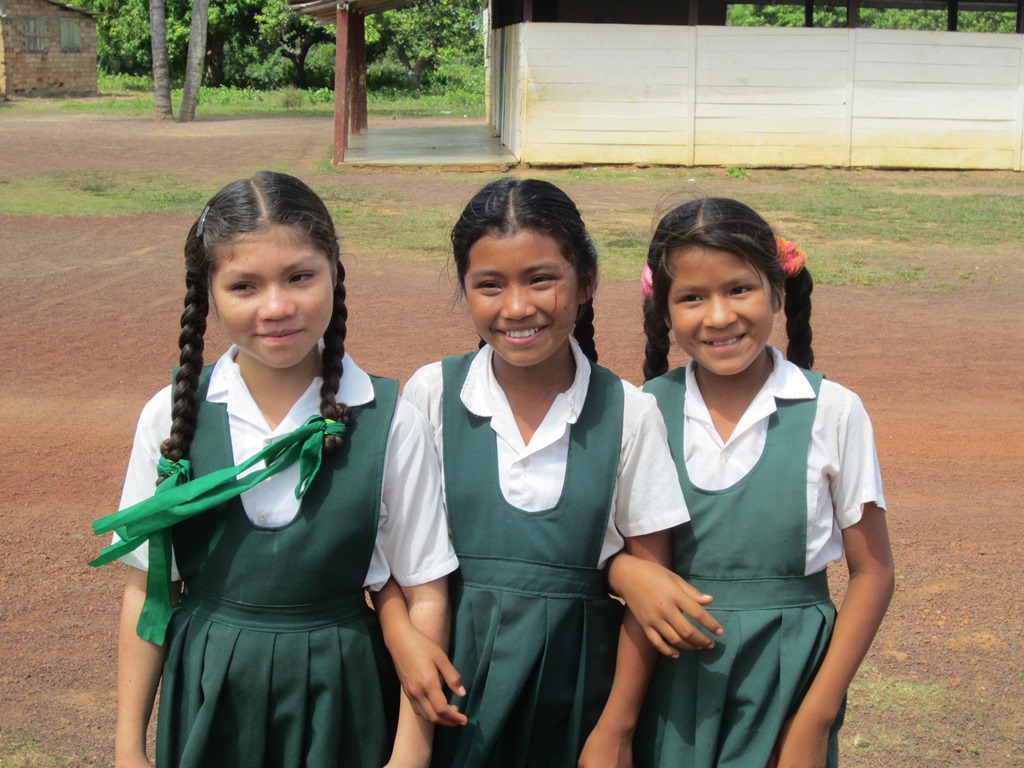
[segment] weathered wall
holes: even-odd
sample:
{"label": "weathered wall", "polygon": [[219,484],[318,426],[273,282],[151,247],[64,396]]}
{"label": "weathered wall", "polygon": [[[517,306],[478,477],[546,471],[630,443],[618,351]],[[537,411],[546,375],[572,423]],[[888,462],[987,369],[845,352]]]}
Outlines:
{"label": "weathered wall", "polygon": [[[4,0],[5,15],[0,20],[0,43],[0,82],[6,95],[92,94],[97,92],[96,26],[94,19],[87,14],[63,8],[43,0]],[[78,27],[79,51],[71,52],[61,50],[61,19],[72,20]],[[28,36],[32,33],[38,39],[34,47],[43,50],[28,50]]]}
{"label": "weathered wall", "polygon": [[1024,142],[1024,35],[1012,35],[874,30],[554,24],[533,23],[491,32],[492,40],[515,33],[521,57],[518,65],[506,63],[504,76],[517,75],[521,91],[517,101],[503,103],[504,112],[514,111],[521,120],[518,128],[506,118],[500,127],[502,139],[525,164],[650,163],[681,165],[819,166],[1020,169]]}

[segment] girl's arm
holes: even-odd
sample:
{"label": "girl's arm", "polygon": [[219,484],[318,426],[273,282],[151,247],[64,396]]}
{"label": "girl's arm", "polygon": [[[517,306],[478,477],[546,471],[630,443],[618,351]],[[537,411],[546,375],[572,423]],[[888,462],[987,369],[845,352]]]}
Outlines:
{"label": "girl's arm", "polygon": [[[596,726],[587,739],[579,760],[579,768],[594,768],[601,766],[620,768],[632,768],[632,740],[643,701],[657,658],[657,652],[645,636],[644,631],[631,612],[626,610],[620,632],[614,679],[608,700]],[[668,530],[626,539],[625,545],[629,555],[647,562],[658,563],[662,570],[671,564],[671,539]]]}
{"label": "girl's arm", "polygon": [[394,661],[403,692],[400,704],[399,720],[394,749],[388,766],[426,766],[430,761],[434,725],[464,725],[467,718],[448,702],[442,687],[442,680],[459,695],[465,695],[460,676],[451,664],[442,648],[447,648],[450,620],[448,607],[447,578],[443,577],[425,584],[402,588],[392,578],[372,598],[378,614],[387,647]]}
{"label": "girl's arm", "polygon": [[853,677],[867,653],[889,605],[894,589],[894,569],[884,510],[869,502],[865,507],[861,520],[843,531],[844,548],[850,575],[848,589],[838,614],[829,647],[821,666],[797,711],[786,723],[779,737],[771,767],[825,766],[828,736]]}
{"label": "girl's arm", "polygon": [[161,675],[165,649],[138,637],[136,626],[145,600],[147,573],[134,567],[129,567],[118,632],[118,661],[117,714],[115,741],[115,763],[118,768],[150,767],[146,752],[147,729],[152,714],[157,688]]}
{"label": "girl's arm", "polygon": [[[680,650],[695,650],[713,647],[714,642],[693,623],[690,618],[714,635],[722,635],[721,625],[702,607],[711,603],[713,598],[700,592],[671,570],[671,553],[665,561],[632,553],[628,538],[626,551],[615,556],[609,564],[608,571],[609,584],[613,592],[622,597],[654,648],[664,655],[677,658]],[[671,552],[670,534],[665,530],[666,548]],[[631,540],[649,539],[645,535]]]}

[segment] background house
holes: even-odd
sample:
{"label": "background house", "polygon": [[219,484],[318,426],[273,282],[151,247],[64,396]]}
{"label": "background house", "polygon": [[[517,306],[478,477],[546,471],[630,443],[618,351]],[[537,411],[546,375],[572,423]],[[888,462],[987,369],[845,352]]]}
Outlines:
{"label": "background house", "polygon": [[96,24],[98,13],[51,0],[0,0],[0,96],[15,95],[95,94],[97,90]]}
{"label": "background house", "polygon": [[[871,6],[940,8],[948,14],[947,31],[907,31],[857,28],[860,0],[833,3],[846,9],[849,29],[812,28],[814,0],[804,0],[806,27],[726,27],[724,0],[691,0],[675,3],[653,0],[491,0],[485,8],[487,119],[496,136],[525,165],[624,164],[941,168],[1022,170],[1024,135],[1024,0],[871,0]],[[407,4],[407,0],[291,0],[289,6],[339,28],[335,163],[344,160],[345,135],[365,129],[365,87],[361,92],[359,51],[362,15]],[[955,32],[960,13],[983,8],[1016,12],[1016,35]]]}

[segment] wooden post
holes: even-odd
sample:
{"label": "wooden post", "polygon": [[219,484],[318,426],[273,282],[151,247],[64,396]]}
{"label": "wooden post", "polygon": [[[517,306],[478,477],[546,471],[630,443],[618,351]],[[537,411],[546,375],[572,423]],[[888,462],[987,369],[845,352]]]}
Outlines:
{"label": "wooden post", "polygon": [[958,27],[958,19],[959,5],[958,0],[948,0],[947,11],[947,30],[953,32],[957,31]]}
{"label": "wooden post", "polygon": [[349,45],[349,26],[350,14],[347,3],[338,3],[336,14],[337,31],[336,36],[336,61],[333,164],[338,165],[344,162],[348,131],[350,95],[348,86],[349,82]]}
{"label": "wooden post", "polygon": [[699,23],[699,0],[689,0],[688,7],[688,13],[687,22],[689,26],[697,26]]}
{"label": "wooden post", "polygon": [[1019,34],[1024,34],[1024,0],[1017,0],[1016,7],[1016,32]]}
{"label": "wooden post", "polygon": [[355,118],[353,122],[353,133],[358,134],[368,128],[365,29],[365,15],[361,13],[354,13],[351,24],[354,64],[353,68],[355,73],[353,96],[353,108]]}
{"label": "wooden post", "polygon": [[857,0],[847,0],[847,27],[852,29],[859,27],[859,8]]}
{"label": "wooden post", "polygon": [[809,28],[813,28],[814,24],[814,19],[813,15],[814,9],[814,0],[805,0],[804,7],[804,27]]}

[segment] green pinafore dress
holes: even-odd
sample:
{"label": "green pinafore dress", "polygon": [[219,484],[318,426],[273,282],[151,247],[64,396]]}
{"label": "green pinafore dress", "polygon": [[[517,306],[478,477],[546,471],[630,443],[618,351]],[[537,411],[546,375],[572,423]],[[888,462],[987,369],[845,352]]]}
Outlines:
{"label": "green pinafore dress", "polygon": [[609,518],[620,452],[624,395],[619,378],[594,365],[583,411],[572,428],[563,490],[557,506],[542,512],[526,512],[507,503],[499,486],[496,437],[489,421],[466,410],[459,397],[473,354],[443,360],[445,488],[449,521],[461,569],[450,577],[453,618],[451,656],[467,690],[467,698],[452,697],[469,718],[466,727],[436,729],[433,768],[504,768],[535,767],[568,768],[575,765],[583,742],[596,722],[611,688],[622,606],[608,596],[604,570],[597,567]]}
{"label": "green pinafore dress", "polygon": [[[806,577],[807,455],[817,400],[777,400],[777,412],[771,416],[763,454],[749,474],[733,486],[716,492],[699,489],[690,481],[683,457],[685,369],[678,369],[648,383],[644,389],[655,394],[668,426],[669,440],[692,521],[673,530],[674,570],[698,589],[715,597],[709,609],[725,630],[713,649],[682,653],[679,659],[660,658],[645,701],[634,744],[636,766],[704,768],[762,768],[768,761],[785,720],[796,711],[826,652],[836,616],[824,571]],[[830,734],[828,766],[838,766],[838,732],[844,716],[841,712]],[[823,376],[805,372],[817,396]]]}
{"label": "green pinafore dress", "polygon": [[[340,768],[382,766],[388,757],[397,715],[397,682],[374,614],[365,603],[363,587],[377,533],[385,450],[397,394],[397,382],[373,377],[375,401],[355,409],[340,452],[326,456],[293,521],[280,528],[261,528],[249,520],[238,498],[174,526],[174,552],[185,587],[168,629],[157,728],[157,764],[163,768]],[[206,402],[208,368],[201,384],[198,426],[190,456],[195,477],[233,464],[226,406]]]}

